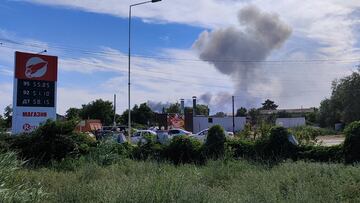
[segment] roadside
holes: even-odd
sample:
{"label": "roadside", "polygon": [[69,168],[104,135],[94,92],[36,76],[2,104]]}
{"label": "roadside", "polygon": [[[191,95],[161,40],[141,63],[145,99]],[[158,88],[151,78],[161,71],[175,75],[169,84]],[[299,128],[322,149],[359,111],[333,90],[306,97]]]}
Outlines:
{"label": "roadside", "polygon": [[325,146],[331,146],[340,144],[345,140],[345,136],[343,135],[327,135],[325,136],[319,136],[317,137],[318,141],[319,144],[320,142],[320,145]]}

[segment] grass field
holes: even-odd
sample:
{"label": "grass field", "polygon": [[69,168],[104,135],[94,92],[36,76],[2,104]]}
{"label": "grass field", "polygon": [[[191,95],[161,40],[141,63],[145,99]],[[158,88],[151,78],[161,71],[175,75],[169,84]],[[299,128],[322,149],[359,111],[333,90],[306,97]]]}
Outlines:
{"label": "grass field", "polygon": [[360,202],[360,167],[354,166],[345,166],[341,164],[326,164],[299,162],[285,162],[272,167],[256,164],[241,160],[223,161],[211,161],[204,166],[187,165],[177,166],[170,164],[145,161],[124,160],[104,168],[92,163],[84,163],[73,171],[65,171],[46,168],[36,169],[27,169],[21,168],[13,173],[13,182],[18,182],[37,191],[31,195],[41,193],[35,198],[30,198],[32,202],[36,201],[41,202]]}

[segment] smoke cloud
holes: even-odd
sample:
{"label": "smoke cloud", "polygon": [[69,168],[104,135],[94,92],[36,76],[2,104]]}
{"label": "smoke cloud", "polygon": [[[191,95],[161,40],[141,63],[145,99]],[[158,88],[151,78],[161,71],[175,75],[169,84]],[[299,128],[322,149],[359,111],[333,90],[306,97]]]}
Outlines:
{"label": "smoke cloud", "polygon": [[[265,61],[268,56],[275,50],[281,47],[291,34],[292,30],[288,25],[281,21],[277,15],[263,12],[254,6],[246,6],[239,11],[238,16],[239,26],[235,26],[216,29],[210,32],[206,31],[201,33],[193,45],[193,48],[197,50],[201,59],[214,65],[219,72],[230,76],[234,82],[235,88],[235,95],[240,96],[238,100],[239,105],[248,107],[260,102],[261,98],[257,98],[251,91],[252,87],[261,83],[266,83],[266,79],[261,75],[261,61]],[[208,93],[202,96],[208,101],[212,100]]]}
{"label": "smoke cloud", "polygon": [[162,112],[163,108],[166,108],[170,106],[170,103],[168,102],[165,103],[153,101],[147,101],[147,105],[155,112],[160,113]]}

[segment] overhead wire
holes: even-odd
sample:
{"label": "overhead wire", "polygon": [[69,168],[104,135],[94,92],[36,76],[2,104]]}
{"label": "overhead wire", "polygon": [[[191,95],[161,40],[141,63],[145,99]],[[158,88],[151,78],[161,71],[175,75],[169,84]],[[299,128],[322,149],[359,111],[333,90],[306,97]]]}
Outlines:
{"label": "overhead wire", "polygon": [[[318,59],[314,60],[282,60],[276,61],[277,60],[268,61],[259,61],[251,60],[243,61],[239,60],[233,61],[226,60],[229,62],[243,62],[248,63],[246,62],[253,63],[258,62],[265,63],[263,62],[276,63],[281,63],[304,62],[324,62],[328,61],[337,62],[343,62],[347,61],[348,62],[353,61],[351,62],[359,61],[359,59]],[[118,53],[114,53],[102,51],[92,51],[80,49],[74,49],[84,54],[92,54],[111,55],[115,55],[118,57],[122,57],[122,55]],[[134,57],[149,59],[177,60],[198,61],[202,60],[182,59],[178,58],[162,57],[153,56],[135,55]],[[10,40],[5,40],[0,38],[0,39],[9,43],[14,44],[21,46],[31,47],[44,48],[44,44],[28,43],[23,43]],[[175,79],[167,78],[145,74],[139,73],[146,77],[159,79],[167,81],[177,82],[184,83],[185,81]],[[231,88],[227,86],[221,86],[210,84],[197,83],[191,82],[186,81],[187,84],[210,87]],[[81,63],[101,67],[108,69],[108,67],[100,64],[94,63],[87,63],[83,61],[78,60],[78,58],[69,58],[72,59],[77,60],[76,63]],[[155,71],[153,70],[137,69],[137,71],[143,71],[164,74],[166,74],[166,72]],[[294,94],[299,94],[300,92],[304,93],[317,92],[321,92],[317,90],[316,91],[312,90],[306,90],[304,91],[298,91]],[[50,45],[53,48],[57,48],[65,50],[70,48],[67,47],[57,46]],[[14,48],[7,46],[2,42],[0,42],[2,47]],[[120,70],[116,69],[116,71],[127,72],[126,70]],[[257,91],[252,90],[253,93]],[[210,79],[216,79],[214,78],[207,78]],[[127,58],[125,55],[123,58]],[[262,90],[261,93],[265,93]],[[295,81],[293,80],[287,80],[290,81]],[[247,91],[246,89],[242,91]],[[75,48],[71,48],[69,49],[73,49]],[[198,75],[195,77],[199,77]],[[199,76],[202,77],[204,76]]]}

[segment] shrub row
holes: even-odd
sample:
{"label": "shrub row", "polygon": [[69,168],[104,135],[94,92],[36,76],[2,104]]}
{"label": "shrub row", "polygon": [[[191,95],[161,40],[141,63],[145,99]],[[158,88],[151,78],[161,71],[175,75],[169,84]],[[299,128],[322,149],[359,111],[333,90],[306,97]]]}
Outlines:
{"label": "shrub row", "polygon": [[148,137],[146,143],[135,146],[128,144],[119,144],[109,141],[98,142],[84,134],[73,132],[74,127],[74,123],[70,122],[55,122],[49,121],[30,134],[11,137],[4,135],[0,136],[0,146],[3,151],[9,150],[17,152],[22,159],[26,159],[30,163],[37,165],[45,165],[54,162],[58,162],[65,159],[71,163],[71,159],[81,158],[94,161],[101,165],[108,165],[118,161],[126,157],[141,160],[152,159],[169,161],[175,164],[190,163],[203,163],[209,158],[214,159],[221,158],[229,154],[236,158],[244,158],[257,160],[276,161],[287,159],[297,160],[301,159],[325,162],[342,162],[351,163],[360,161],[360,122],[355,122],[351,124],[345,129],[346,139],[343,145],[328,147],[312,145],[305,146],[303,145],[297,146],[288,141],[288,131],[282,127],[274,127],[270,129],[268,136],[262,138],[255,141],[233,140],[226,141],[224,130],[219,126],[214,126],[209,129],[209,133],[205,143],[203,145],[197,140],[191,137],[181,136],[175,137],[167,146],[156,143],[153,138]]}
{"label": "shrub row", "polygon": [[58,161],[63,159],[68,156],[77,156],[89,153],[90,148],[96,146],[96,141],[85,134],[72,132],[76,124],[70,121],[66,122],[56,122],[48,120],[48,121],[31,133],[29,134],[23,134],[16,136],[9,136],[3,135],[0,139],[0,144],[3,146],[2,151],[13,151],[17,152],[21,159],[26,159],[28,164],[40,165],[44,165],[54,161]]}

